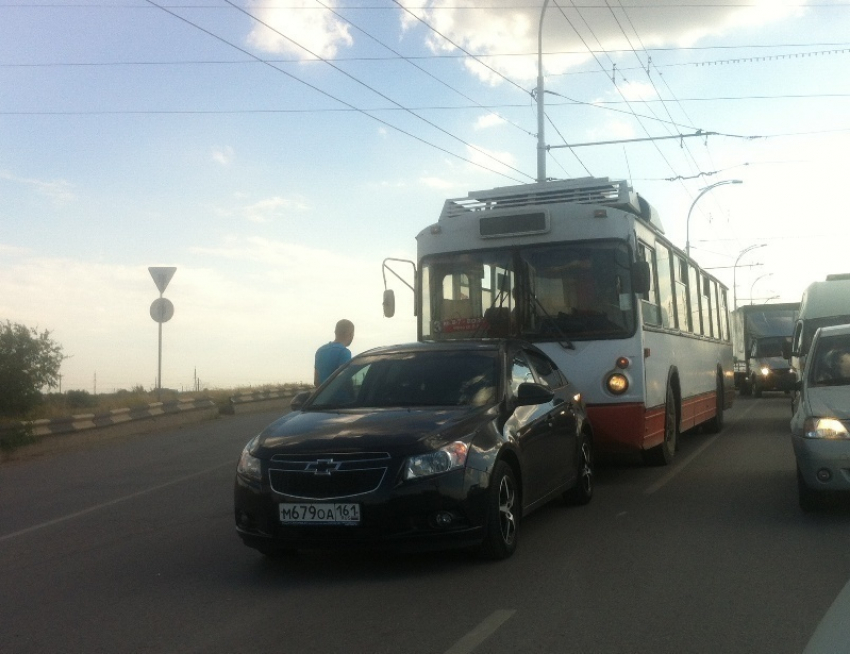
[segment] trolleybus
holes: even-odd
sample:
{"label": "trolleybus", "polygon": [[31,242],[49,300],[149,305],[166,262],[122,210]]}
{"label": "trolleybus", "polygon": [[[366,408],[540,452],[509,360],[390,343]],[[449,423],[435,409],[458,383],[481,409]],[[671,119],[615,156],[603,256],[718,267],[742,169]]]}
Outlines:
{"label": "trolleybus", "polygon": [[[640,452],[647,463],[663,466],[671,461],[681,432],[701,425],[714,432],[722,428],[724,411],[734,401],[734,372],[726,287],[667,239],[657,212],[625,182],[598,177],[497,188],[446,201],[438,221],[418,233],[413,287],[419,340],[429,341],[510,337],[527,339],[548,353],[581,391],[593,429],[596,451],[613,454]],[[394,311],[394,292],[386,287],[386,270],[403,279],[386,259],[384,263],[384,314],[390,317]]]}

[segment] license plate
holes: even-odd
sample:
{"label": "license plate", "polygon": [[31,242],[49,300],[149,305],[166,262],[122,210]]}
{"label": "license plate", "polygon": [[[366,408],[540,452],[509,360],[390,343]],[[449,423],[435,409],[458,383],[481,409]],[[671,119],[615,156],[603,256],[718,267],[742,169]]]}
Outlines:
{"label": "license plate", "polygon": [[360,524],[360,505],[355,503],[285,503],[279,505],[280,522],[286,524],[342,524],[349,525]]}

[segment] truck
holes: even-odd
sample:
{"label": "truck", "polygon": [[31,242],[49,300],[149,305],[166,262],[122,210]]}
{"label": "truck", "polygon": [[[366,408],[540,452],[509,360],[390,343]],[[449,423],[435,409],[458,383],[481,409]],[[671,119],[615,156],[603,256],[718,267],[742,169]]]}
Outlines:
{"label": "truck", "polygon": [[793,390],[796,380],[788,360],[783,356],[790,344],[800,309],[800,302],[746,305],[732,311],[734,370],[734,382],[741,395],[761,397],[762,392],[775,390],[788,392]]}

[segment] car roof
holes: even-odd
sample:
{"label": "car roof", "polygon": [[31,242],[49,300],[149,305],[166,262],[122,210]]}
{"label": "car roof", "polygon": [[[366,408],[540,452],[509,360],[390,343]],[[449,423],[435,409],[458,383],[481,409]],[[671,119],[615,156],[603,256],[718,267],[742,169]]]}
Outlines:
{"label": "car roof", "polygon": [[850,334],[850,324],[841,324],[839,325],[828,326],[819,328],[818,332],[821,338],[832,336],[845,335]]}
{"label": "car roof", "polygon": [[454,351],[475,352],[490,352],[521,347],[538,352],[542,352],[529,342],[518,339],[477,339],[475,340],[456,340],[436,342],[415,342],[378,347],[362,352],[357,356],[372,356],[376,355],[421,352],[450,352]]}

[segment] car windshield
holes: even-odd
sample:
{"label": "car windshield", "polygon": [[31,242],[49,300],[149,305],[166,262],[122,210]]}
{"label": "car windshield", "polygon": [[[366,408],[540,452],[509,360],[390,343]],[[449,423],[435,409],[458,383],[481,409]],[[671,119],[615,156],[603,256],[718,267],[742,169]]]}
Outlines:
{"label": "car windshield", "polygon": [[790,343],[790,336],[788,337],[780,337],[759,339],[756,344],[754,355],[758,357],[783,357],[783,345],[786,341]]}
{"label": "car windshield", "polygon": [[497,386],[497,352],[440,351],[436,352],[412,352],[389,355],[365,356],[356,358],[335,377],[315,398],[307,409],[455,406],[483,406],[495,400]]}
{"label": "car windshield", "polygon": [[850,335],[840,335],[819,339],[816,350],[813,354],[814,365],[812,367],[812,381],[814,385],[850,385]]}

